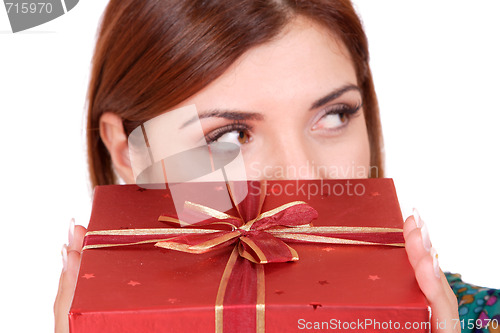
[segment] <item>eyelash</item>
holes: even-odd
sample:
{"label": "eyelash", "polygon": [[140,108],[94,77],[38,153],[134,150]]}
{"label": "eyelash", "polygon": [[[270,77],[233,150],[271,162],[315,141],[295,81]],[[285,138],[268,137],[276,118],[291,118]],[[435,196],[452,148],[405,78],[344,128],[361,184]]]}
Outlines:
{"label": "eyelash", "polygon": [[216,129],[205,135],[205,139],[208,145],[209,144],[214,142],[217,140],[225,134],[228,133],[235,131],[245,131],[250,132],[252,129],[252,127],[240,122],[235,122],[230,124],[229,124]]}
{"label": "eyelash", "polygon": [[[319,115],[315,120],[313,125],[312,130],[319,130],[328,133],[333,134],[338,132],[348,125],[351,118],[358,116],[359,114],[358,112],[362,106],[362,102],[354,105],[342,104],[338,104],[326,107]],[[317,124],[324,118],[329,115],[342,115],[346,117],[345,123],[335,128],[329,129],[320,129],[316,128]]]}
{"label": "eyelash", "polygon": [[320,119],[325,116],[327,115],[334,114],[345,114],[348,118],[348,119],[353,116],[359,111],[362,106],[362,103],[352,106],[345,104],[336,105],[329,107],[326,108],[324,113]]}

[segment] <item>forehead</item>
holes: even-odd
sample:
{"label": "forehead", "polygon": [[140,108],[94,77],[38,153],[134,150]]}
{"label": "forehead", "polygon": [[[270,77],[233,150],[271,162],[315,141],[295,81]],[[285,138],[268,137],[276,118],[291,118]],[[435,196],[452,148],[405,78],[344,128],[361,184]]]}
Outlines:
{"label": "forehead", "polygon": [[329,92],[333,89],[348,84],[357,84],[355,70],[346,47],[332,32],[318,24],[302,18],[297,18],[289,24],[285,30],[272,41],[251,49],[241,57],[220,77],[199,93],[187,100],[185,104],[195,103],[199,109],[215,107],[238,108],[242,107],[259,110],[269,107],[273,103],[281,104],[293,101],[299,103],[307,99],[313,100]]}

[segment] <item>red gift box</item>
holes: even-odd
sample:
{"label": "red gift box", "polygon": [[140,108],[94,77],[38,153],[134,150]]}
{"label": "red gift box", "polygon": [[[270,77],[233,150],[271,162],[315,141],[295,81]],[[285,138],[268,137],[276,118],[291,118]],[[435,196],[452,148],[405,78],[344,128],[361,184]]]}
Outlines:
{"label": "red gift box", "polygon": [[[74,298],[69,315],[71,332],[240,332],[248,331],[287,332],[342,330],[356,332],[374,332],[406,330],[417,332],[430,331],[430,311],[426,300],[419,288],[403,247],[380,245],[360,245],[295,242],[284,241],[298,253],[300,260],[292,262],[257,264],[239,258],[232,269],[231,284],[225,291],[224,302],[218,305],[221,281],[236,243],[215,247],[212,251],[195,254],[155,247],[150,243],[113,247],[84,249]],[[265,212],[294,201],[303,201],[316,210],[319,216],[311,223],[318,228],[330,226],[402,228],[403,222],[392,179],[363,179],[359,180],[285,180],[267,181],[262,209]],[[158,221],[159,216],[175,216],[172,194],[169,189],[146,189],[133,185],[111,185],[96,188],[88,233],[113,230],[126,231],[144,229],[163,229],[170,226]],[[187,183],[192,192],[208,194],[226,190],[220,183]],[[362,233],[352,232],[342,238],[354,241],[376,241],[378,233],[367,238]],[[403,236],[398,232],[389,234],[390,243]],[[139,242],[156,237],[138,235],[135,240]],[[120,238],[105,239],[104,243],[122,242]],[[262,275],[248,274],[251,269],[262,270]],[[234,208],[226,213],[237,216],[238,211]]]}

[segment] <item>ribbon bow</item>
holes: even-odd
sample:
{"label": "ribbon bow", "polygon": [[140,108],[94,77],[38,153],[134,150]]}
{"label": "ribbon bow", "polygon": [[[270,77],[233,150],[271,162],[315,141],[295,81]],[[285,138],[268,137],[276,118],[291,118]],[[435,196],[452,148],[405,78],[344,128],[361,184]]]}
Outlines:
{"label": "ribbon bow", "polygon": [[[186,202],[186,207],[212,218],[205,226],[226,225],[231,227],[230,231],[219,231],[208,234],[191,234],[178,236],[155,244],[155,246],[191,253],[202,253],[238,242],[238,251],[241,256],[255,263],[261,263],[295,261],[299,259],[296,251],[274,235],[289,228],[300,227],[310,227],[310,222],[318,216],[317,211],[303,201],[293,201],[261,214],[254,218],[247,221],[241,216],[237,217],[191,202]],[[183,223],[174,217],[161,215],[159,221],[174,223],[179,226]]]}

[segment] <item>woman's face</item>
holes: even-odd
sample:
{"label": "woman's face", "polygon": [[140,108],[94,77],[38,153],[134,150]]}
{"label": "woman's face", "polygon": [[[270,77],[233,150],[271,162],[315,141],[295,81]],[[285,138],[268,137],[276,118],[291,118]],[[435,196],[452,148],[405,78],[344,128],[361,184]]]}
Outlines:
{"label": "woman's face", "polygon": [[278,39],[248,51],[221,76],[203,90],[182,103],[177,108],[195,104],[199,117],[199,123],[186,125],[180,130],[176,140],[199,140],[200,123],[206,143],[219,142],[230,142],[240,146],[247,175],[249,179],[312,178],[364,178],[369,176],[370,149],[360,90],[357,85],[356,73],[348,52],[342,43],[324,28],[305,19],[296,19]]}

